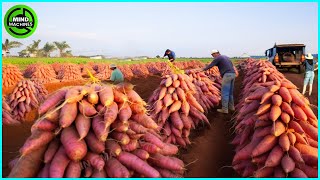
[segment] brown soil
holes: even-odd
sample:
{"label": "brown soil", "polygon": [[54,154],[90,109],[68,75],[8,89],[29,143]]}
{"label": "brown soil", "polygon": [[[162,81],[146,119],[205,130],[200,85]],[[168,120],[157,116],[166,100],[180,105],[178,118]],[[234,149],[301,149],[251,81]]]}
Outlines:
{"label": "brown soil", "polygon": [[[224,115],[217,113],[216,108],[207,114],[207,116],[211,123],[211,128],[209,129],[205,126],[199,128],[191,133],[190,139],[193,144],[186,149],[182,149],[178,155],[183,159],[187,166],[186,177],[239,177],[230,166],[234,155],[234,147],[229,144],[233,138],[230,120],[232,119],[232,114]],[[8,162],[19,155],[18,151],[28,136],[30,136],[30,128],[32,123],[28,122],[20,126],[15,127],[3,126],[3,177],[6,177],[10,171],[8,167]],[[130,82],[135,85],[135,89],[140,96],[146,101],[155,89],[159,86],[161,79],[159,76],[151,76],[147,78],[136,78],[131,80]],[[303,75],[298,75],[294,73],[289,73],[283,72],[287,78],[297,85],[300,88],[302,88],[303,80]],[[51,84],[46,86],[50,92],[54,91],[65,86],[76,85],[80,85],[86,82],[75,82]],[[318,94],[317,89],[318,83],[316,78],[314,83],[314,87],[312,97],[309,98],[311,103],[317,105],[318,103]],[[236,79],[234,96],[237,104],[237,99],[241,90],[240,88],[243,77],[241,75]],[[35,113],[31,113],[29,118],[36,117]]]}

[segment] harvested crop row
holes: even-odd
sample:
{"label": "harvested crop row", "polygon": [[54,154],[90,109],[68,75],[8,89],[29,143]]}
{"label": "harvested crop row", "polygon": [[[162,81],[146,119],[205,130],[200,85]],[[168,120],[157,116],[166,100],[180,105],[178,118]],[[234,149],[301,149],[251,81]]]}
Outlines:
{"label": "harvested crop row", "polygon": [[14,119],[13,118],[11,114],[12,109],[11,108],[8,104],[6,99],[4,95],[2,98],[2,123],[5,125],[20,125],[21,123],[21,122]]}
{"label": "harvested crop row", "polygon": [[233,159],[233,167],[241,176],[246,177],[317,177],[318,171],[318,122],[317,118],[311,109],[309,101],[298,91],[296,86],[286,79],[281,73],[276,70],[272,64],[266,61],[261,61],[247,60],[244,69],[245,74],[244,83],[244,87],[242,93],[242,98],[235,109],[240,109],[236,117],[235,128],[236,136],[232,142],[236,147],[236,153]]}
{"label": "harvested crop row", "polygon": [[25,115],[29,112],[34,108],[37,108],[39,104],[39,100],[45,98],[45,95],[37,90],[34,83],[32,81],[28,80],[23,80],[18,83],[18,84],[14,89],[12,93],[9,97],[9,104],[12,109],[12,114],[14,119],[20,121],[20,122],[24,121]]}
{"label": "harvested crop row", "polygon": [[123,74],[125,79],[130,80],[134,77],[134,75],[132,71],[133,70],[131,70],[129,65],[122,65],[118,67],[119,69]]}
{"label": "harvested crop row", "polygon": [[99,177],[114,177],[118,178],[133,177],[182,177],[184,170],[184,163],[180,160],[172,156],[178,152],[178,148],[174,145],[163,142],[157,131],[158,125],[146,114],[145,103],[141,98],[133,89],[133,85],[124,83],[115,86],[94,84],[85,86],[77,86],[61,89],[50,96],[47,99],[39,108],[39,114],[42,115],[31,128],[31,135],[20,150],[21,159],[12,161],[13,167],[9,177]]}
{"label": "harvested crop row", "polygon": [[44,85],[42,84],[44,83],[42,83],[37,80],[33,81],[35,88],[36,92],[36,96],[38,100],[40,103],[44,102],[44,101],[48,94],[48,92]]}
{"label": "harvested crop row", "polygon": [[89,76],[90,78],[88,71],[93,75],[97,74],[95,73],[97,72],[93,69],[92,65],[88,64],[80,64],[79,67],[80,65],[80,69],[82,77],[88,78]]}
{"label": "harvested crop row", "polygon": [[76,80],[80,80],[82,79],[82,75],[80,67],[78,65],[69,63],[65,63],[67,64],[63,64],[58,73],[57,78],[57,79],[61,79],[61,81],[67,81]]}
{"label": "harvested crop row", "polygon": [[196,90],[197,93],[194,95],[197,100],[204,109],[206,113],[212,108],[215,106],[218,106],[221,99],[221,95],[220,91],[221,87],[220,85],[212,81],[202,72],[195,73],[194,71],[190,70],[189,70],[187,74],[188,74],[190,78],[191,76],[192,82],[195,86]]}
{"label": "harvested crop row", "polygon": [[[194,96],[196,92],[196,87],[192,82],[192,78],[187,75],[183,74],[173,74],[164,76],[160,84],[160,87],[156,89],[149,99],[150,110],[153,118],[155,119],[157,124],[159,125],[159,129],[165,138],[165,142],[181,145],[182,147],[186,147],[190,142],[188,137],[190,133],[191,128],[195,128],[199,123],[203,121],[210,126],[210,124],[206,116],[203,114],[204,110],[202,106],[198,102]],[[211,99],[210,99],[211,103],[217,103]]]}
{"label": "harvested crop row", "polygon": [[37,64],[37,66],[32,70],[35,70],[31,73],[30,77],[32,81],[37,81],[42,84],[49,83],[60,82],[56,79],[56,75],[54,69],[53,70],[52,66]]}
{"label": "harvested crop row", "polygon": [[2,87],[6,87],[15,86],[17,83],[23,79],[22,73],[20,72],[19,68],[13,65],[4,65],[2,68]]}
{"label": "harvested crop row", "polygon": [[96,70],[97,74],[94,76],[100,80],[108,80],[111,76],[111,72],[112,72],[109,67],[109,64],[97,64],[94,66],[94,70]]}
{"label": "harvested crop row", "polygon": [[149,73],[148,69],[145,64],[134,64],[130,65],[130,68],[135,77],[142,77],[147,78],[145,77],[149,76],[150,73]]}

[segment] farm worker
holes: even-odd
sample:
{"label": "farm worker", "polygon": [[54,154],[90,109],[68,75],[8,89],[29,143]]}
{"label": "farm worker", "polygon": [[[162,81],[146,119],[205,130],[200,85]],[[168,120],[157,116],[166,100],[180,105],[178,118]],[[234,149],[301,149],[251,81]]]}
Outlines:
{"label": "farm worker", "polygon": [[236,76],[234,68],[232,63],[228,57],[224,55],[221,55],[219,51],[215,49],[211,51],[211,55],[212,55],[214,59],[210,64],[205,67],[201,69],[197,69],[196,71],[205,71],[213,67],[214,66],[218,66],[218,68],[220,72],[221,77],[223,78],[222,83],[222,90],[221,88],[222,94],[222,109],[217,109],[218,112],[227,114],[229,110],[234,111],[235,109],[234,104],[234,100],[233,95],[235,78]]}
{"label": "farm worker", "polygon": [[164,54],[163,58],[166,56],[168,56],[168,60],[171,62],[174,62],[175,61],[175,57],[176,57],[174,52],[169,49],[167,49]]}
{"label": "farm worker", "polygon": [[115,83],[119,83],[124,81],[124,77],[121,71],[117,68],[115,64],[111,64],[110,67],[110,68],[112,71],[111,75],[110,80]]}
{"label": "farm worker", "polygon": [[315,74],[314,71],[318,69],[319,68],[315,68],[315,65],[319,64],[314,60],[313,61],[313,57],[311,53],[308,53],[306,57],[306,61],[303,62],[303,64],[305,67],[305,73],[303,89],[302,94],[304,95],[306,91],[307,84],[309,83],[309,96],[311,96],[312,91],[312,87]]}

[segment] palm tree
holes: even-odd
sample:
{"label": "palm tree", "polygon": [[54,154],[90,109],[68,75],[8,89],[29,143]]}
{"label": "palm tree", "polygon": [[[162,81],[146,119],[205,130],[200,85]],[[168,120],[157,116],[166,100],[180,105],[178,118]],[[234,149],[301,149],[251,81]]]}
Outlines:
{"label": "palm tree", "polygon": [[22,43],[15,41],[10,41],[7,39],[6,38],[5,43],[2,43],[2,50],[6,52],[5,53],[4,55],[6,55],[6,54],[11,52],[9,52],[10,50],[10,49],[14,48],[18,48],[23,45]]}
{"label": "palm tree", "polygon": [[66,42],[66,41],[61,42],[57,42],[55,41],[54,43],[59,50],[60,56],[61,57],[63,57],[64,53],[64,52],[67,48],[71,48],[70,47]]}
{"label": "palm tree", "polygon": [[55,49],[56,51],[56,48],[54,44],[51,44],[47,42],[42,49],[42,51],[44,55],[44,56],[49,57],[50,57],[50,55]]}

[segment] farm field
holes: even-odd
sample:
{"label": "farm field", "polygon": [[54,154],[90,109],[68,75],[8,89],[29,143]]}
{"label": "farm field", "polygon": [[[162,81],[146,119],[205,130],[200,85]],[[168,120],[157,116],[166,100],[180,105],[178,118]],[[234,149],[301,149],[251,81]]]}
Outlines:
{"label": "farm field", "polygon": [[[203,111],[210,125],[200,122],[196,128],[189,133],[191,134],[187,137],[191,144],[187,145],[183,148],[183,143],[173,141],[167,137],[163,137],[165,141],[179,146],[179,152],[170,155],[182,160],[185,166],[185,171],[182,177],[251,177],[255,174],[243,175],[243,169],[234,168],[240,161],[233,162],[236,155],[244,144],[248,144],[250,142],[236,143],[231,144],[243,131],[244,127],[239,125],[240,121],[246,121],[239,116],[243,110],[241,105],[246,95],[243,89],[251,83],[245,80],[250,78],[250,71],[254,71],[257,67],[256,60],[247,60],[245,61],[233,60],[234,65],[238,67],[239,75],[236,79],[234,92],[235,104],[238,104],[236,112],[225,115],[217,113],[216,109],[220,108],[220,103],[209,106],[202,100],[198,98],[196,94],[200,93],[204,96],[216,96],[219,100],[221,79],[215,69],[201,76],[205,81],[207,87],[214,88],[208,92],[201,88],[196,91],[195,97],[205,111]],[[168,84],[170,78],[174,79],[173,75],[166,77],[160,73],[165,66],[161,66],[159,70],[155,68],[161,65],[160,61],[159,64],[146,68],[141,66],[137,67],[133,66],[133,74],[125,81],[134,85],[134,90],[148,105],[147,110],[152,118],[157,117],[153,106],[158,101],[150,101],[150,97],[159,97],[160,89],[165,86],[171,87],[171,84],[165,85],[161,85],[164,78]],[[39,116],[37,108],[33,108],[24,118],[26,122],[18,126],[3,125],[3,177],[7,177],[10,173],[10,169],[8,165],[11,160],[19,156],[19,149],[23,146],[27,139],[31,134],[30,130],[34,122]],[[75,79],[63,78],[67,75],[65,73],[58,78],[59,73],[56,74],[58,81],[43,83],[44,87],[50,94],[64,87],[75,86],[83,86],[93,80],[83,74],[87,74],[82,71],[83,78]],[[281,85],[281,87],[288,86],[288,90],[297,88],[300,93],[303,83],[303,74],[281,70],[279,75],[281,80],[286,79],[293,83],[296,87],[291,84]],[[31,57],[25,60],[7,58],[3,60],[3,64],[15,64],[21,72],[28,70],[28,65],[40,62]],[[318,73],[316,72],[312,96],[306,96],[310,103],[310,108],[317,117],[318,112],[317,108],[318,102]],[[179,59],[177,66],[182,69],[191,69],[201,67],[206,63],[210,62],[212,59],[201,59],[190,64],[182,63],[188,61],[188,59]],[[71,60],[58,60],[59,63],[67,63],[80,64],[84,63],[101,64],[96,61],[87,61],[87,59],[79,59]],[[97,65],[97,71],[104,71],[93,76],[100,78],[101,76],[102,83],[106,83],[106,78],[110,72]],[[289,121],[300,122],[293,119],[306,118],[306,122],[317,122],[310,113],[306,115],[297,117],[295,116],[290,117]],[[288,174],[293,177],[300,175],[306,175],[311,178],[314,174],[301,173],[299,168],[298,170],[291,170]],[[3,96],[10,95],[14,90],[15,86],[2,87]],[[266,77],[266,82],[275,82],[273,85],[280,87],[270,75],[271,68],[265,68],[263,72],[270,72]],[[248,129],[252,127],[247,137],[250,141],[253,135],[255,125],[252,123],[247,125]],[[313,172],[318,166],[304,159],[309,168],[308,172]],[[198,79],[198,74],[190,72],[188,76],[193,77],[194,86],[197,87]],[[57,63],[57,59],[46,59],[41,61],[42,63],[49,64]],[[318,143],[314,136],[309,134],[309,132],[304,132],[307,134],[305,138],[314,142]],[[118,66],[135,64],[135,61],[125,62],[117,62]],[[249,162],[247,167],[253,168],[251,172],[257,172],[259,166],[253,166]],[[265,174],[268,177],[274,177],[273,168],[271,168],[270,172]],[[245,114],[246,115],[252,113],[256,113],[260,105]],[[172,119],[168,118],[165,122],[169,126],[176,126],[171,124]],[[143,63],[157,62],[158,60],[154,59],[140,62]],[[290,133],[286,127],[281,134],[276,136],[277,138],[282,134]],[[75,67],[71,66],[60,67],[56,69],[71,68],[73,72]],[[181,108],[173,112],[179,112],[181,117],[184,112]],[[264,153],[268,154],[274,146],[278,147],[281,145],[274,145]],[[306,103],[295,99],[292,103]],[[280,124],[281,120],[280,115],[276,119]],[[31,78],[22,78],[33,80],[34,75],[30,75]],[[262,79],[254,81],[262,84]],[[249,101],[258,101],[262,97]],[[281,102],[287,101],[283,96]],[[278,163],[275,167],[282,168]],[[315,150],[314,145],[308,145]],[[273,92],[279,94],[278,89]],[[176,135],[171,134],[169,137],[175,136],[178,139]],[[242,162],[248,160],[243,157]],[[11,141],[13,136],[16,141]],[[274,134],[271,130],[268,134]],[[145,76],[146,71],[150,72]],[[69,77],[76,77],[74,74]],[[174,86],[179,87],[180,83]],[[295,159],[294,163],[299,164]],[[313,123],[312,128],[316,128]],[[303,173],[307,170],[302,169]],[[116,61],[107,61],[111,63]],[[142,68],[141,72],[137,70]],[[297,93],[297,97],[301,98]],[[161,109],[161,113],[165,109]],[[296,171],[300,171],[299,175]]]}

